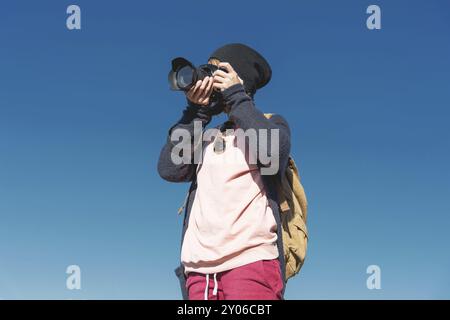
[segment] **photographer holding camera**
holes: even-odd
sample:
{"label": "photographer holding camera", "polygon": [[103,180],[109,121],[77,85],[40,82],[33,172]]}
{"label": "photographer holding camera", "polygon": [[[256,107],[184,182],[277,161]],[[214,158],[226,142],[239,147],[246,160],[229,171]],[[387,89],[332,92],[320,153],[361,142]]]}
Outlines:
{"label": "photographer holding camera", "polygon": [[[184,299],[225,299],[229,300],[262,299],[266,300],[283,299],[285,287],[285,263],[282,239],[282,230],[276,185],[286,167],[290,151],[290,131],[286,120],[277,114],[268,118],[255,107],[253,98],[256,91],[266,85],[270,80],[272,72],[268,62],[255,50],[243,44],[229,44],[218,49],[210,56],[207,66],[196,68],[185,59],[180,58],[173,61],[169,80],[173,89],[185,91],[188,103],[181,118],[169,131],[169,136],[161,152],[158,164],[158,172],[163,179],[173,182],[191,182],[186,204],[182,235],[181,264],[175,271],[179,278]],[[223,112],[228,115],[228,120],[221,127],[215,141],[202,143],[202,161],[199,165],[192,162],[177,164],[172,161],[171,154],[175,145],[170,136],[175,129],[187,130],[194,136],[194,122],[200,122],[203,130],[214,116]],[[229,128],[247,130],[264,131],[270,143],[261,144],[258,137],[257,163],[248,162],[248,150],[236,144],[236,135],[227,133]],[[261,173],[261,169],[269,164],[260,157],[263,152],[271,157],[276,157],[279,165],[276,174],[266,175]],[[225,165],[218,160],[233,158],[234,162]],[[270,137],[277,132],[276,146]],[[216,148],[219,140],[223,143],[223,148]],[[195,149],[193,144],[191,152]]]}

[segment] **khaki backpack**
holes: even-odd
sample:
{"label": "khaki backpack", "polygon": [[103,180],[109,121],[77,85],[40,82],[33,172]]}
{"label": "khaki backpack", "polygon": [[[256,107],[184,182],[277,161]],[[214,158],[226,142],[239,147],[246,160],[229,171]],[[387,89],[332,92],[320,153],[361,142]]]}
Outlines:
{"label": "khaki backpack", "polygon": [[[278,184],[278,192],[283,241],[285,264],[285,281],[297,274],[300,270],[304,263],[306,255],[308,239],[308,233],[306,225],[307,217],[307,201],[304,189],[301,183],[297,167],[292,157],[289,157],[287,166],[285,172],[281,176],[281,180]],[[264,114],[266,118],[270,118],[273,114]]]}

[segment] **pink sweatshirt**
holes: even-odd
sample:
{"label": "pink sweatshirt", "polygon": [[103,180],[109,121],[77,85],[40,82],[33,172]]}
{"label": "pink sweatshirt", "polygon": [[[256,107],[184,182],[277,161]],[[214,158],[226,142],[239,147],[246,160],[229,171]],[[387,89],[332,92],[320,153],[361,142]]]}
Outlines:
{"label": "pink sweatshirt", "polygon": [[188,225],[185,235],[181,252],[181,260],[184,266],[186,274],[193,271],[205,274],[216,273],[232,269],[259,260],[274,259],[278,257],[276,226],[276,222],[264,191],[263,183],[257,165],[248,164],[244,151],[237,144],[235,134],[224,137],[226,144],[225,152],[218,154],[213,151],[214,142],[205,144],[202,163],[197,167],[197,190],[192,206]]}

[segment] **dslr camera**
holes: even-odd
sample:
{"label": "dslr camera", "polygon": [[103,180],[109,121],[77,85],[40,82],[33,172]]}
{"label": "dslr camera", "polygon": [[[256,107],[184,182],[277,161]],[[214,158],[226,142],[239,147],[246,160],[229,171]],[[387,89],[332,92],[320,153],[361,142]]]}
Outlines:
{"label": "dslr camera", "polygon": [[[169,86],[171,90],[188,92],[195,84],[198,80],[202,80],[206,77],[212,77],[214,72],[219,69],[227,73],[227,70],[220,68],[215,65],[211,64],[204,64],[197,67],[186,59],[181,57],[177,57],[170,62],[172,67],[168,75]],[[221,95],[220,91],[214,90],[210,97],[210,103],[216,103],[221,100]]]}

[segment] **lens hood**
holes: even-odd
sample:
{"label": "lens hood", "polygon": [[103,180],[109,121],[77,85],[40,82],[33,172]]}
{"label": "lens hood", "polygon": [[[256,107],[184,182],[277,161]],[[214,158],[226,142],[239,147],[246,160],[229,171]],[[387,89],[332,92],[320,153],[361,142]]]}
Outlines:
{"label": "lens hood", "polygon": [[189,67],[193,70],[195,70],[195,66],[189,61],[187,59],[180,57],[176,57],[178,58],[173,59],[171,63],[172,67],[168,75],[168,79],[170,88],[172,90],[183,90],[186,88],[181,88],[179,85],[178,81],[177,76],[178,71],[185,67]]}

